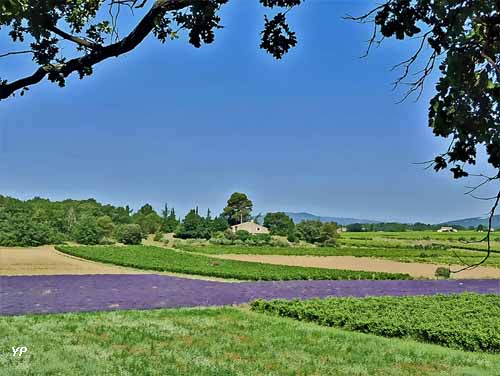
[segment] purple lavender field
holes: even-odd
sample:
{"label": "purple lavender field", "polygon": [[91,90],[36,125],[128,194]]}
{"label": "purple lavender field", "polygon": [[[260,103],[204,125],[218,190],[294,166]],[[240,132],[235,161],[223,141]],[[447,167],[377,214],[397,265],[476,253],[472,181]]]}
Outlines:
{"label": "purple lavender field", "polygon": [[229,305],[247,303],[257,298],[266,299],[281,298],[285,299],[336,296],[379,296],[430,295],[439,293],[448,294],[467,292],[500,294],[500,280],[401,280],[301,281],[259,282],[231,283],[188,279],[150,274],[152,275],[73,275],[51,276],[0,276],[0,315],[19,315],[33,313],[49,313],[117,310]]}

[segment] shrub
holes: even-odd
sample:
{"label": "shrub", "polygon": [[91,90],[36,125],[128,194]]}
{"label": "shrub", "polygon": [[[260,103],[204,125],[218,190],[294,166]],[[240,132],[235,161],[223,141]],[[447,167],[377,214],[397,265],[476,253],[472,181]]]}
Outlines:
{"label": "shrub", "polygon": [[212,234],[212,238],[210,239],[223,239],[224,237],[225,236],[223,231],[217,231]]}
{"label": "shrub", "polygon": [[256,234],[252,236],[252,239],[257,242],[260,243],[268,244],[272,239],[272,238],[270,234]]}
{"label": "shrub", "polygon": [[280,238],[272,238],[271,243],[270,241],[270,246],[275,247],[290,247],[290,245],[287,241]]}
{"label": "shrub", "polygon": [[296,227],[297,234],[299,235],[301,239],[309,243],[313,243],[320,242],[321,238],[321,234],[322,222],[314,220],[310,220],[308,221],[303,221],[299,223]]}
{"label": "shrub", "polygon": [[138,224],[126,224],[118,227],[116,233],[116,239],[121,243],[130,245],[141,244],[143,236],[141,228]]}
{"label": "shrub", "polygon": [[81,244],[88,245],[94,245],[99,244],[103,236],[98,226],[96,218],[91,216],[84,216],[75,224],[72,230],[72,239]]}
{"label": "shrub", "polygon": [[111,239],[106,238],[102,238],[99,243],[99,245],[112,245],[116,243]]}
{"label": "shrub", "polygon": [[330,222],[332,223],[323,223],[321,227],[320,233],[320,237],[319,241],[321,242],[323,246],[336,246],[336,240],[339,236],[337,231],[337,227],[336,223]]}
{"label": "shrub", "polygon": [[115,227],[111,218],[112,217],[106,216],[100,216],[102,217],[98,217],[96,222],[99,233],[101,237],[107,238],[111,237],[114,231],[114,227]]}
{"label": "shrub", "polygon": [[337,245],[336,239],[330,238],[323,242],[322,246],[327,247],[336,247]]}
{"label": "shrub", "polygon": [[244,230],[239,230],[235,232],[236,238],[236,239],[244,242],[244,241],[248,240],[251,236],[251,235],[248,231]]}
{"label": "shrub", "polygon": [[417,340],[470,351],[500,352],[500,296],[464,293],[453,295],[415,296],[399,297],[334,298],[290,301],[280,300],[269,301],[257,300],[250,305],[252,310],[344,329],[390,337],[412,338]]}
{"label": "shrub", "polygon": [[295,231],[290,231],[287,236],[287,240],[292,243],[295,243],[299,241],[298,237]]}
{"label": "shrub", "polygon": [[438,267],[435,272],[435,276],[438,278],[442,278],[446,279],[450,278],[451,273],[449,268],[443,267]]}
{"label": "shrub", "polygon": [[224,237],[229,240],[236,240],[236,235],[231,229],[227,229],[224,233]]}
{"label": "shrub", "polygon": [[162,234],[164,233],[160,230],[156,232],[153,239],[155,241],[162,241],[163,239],[164,234]]}

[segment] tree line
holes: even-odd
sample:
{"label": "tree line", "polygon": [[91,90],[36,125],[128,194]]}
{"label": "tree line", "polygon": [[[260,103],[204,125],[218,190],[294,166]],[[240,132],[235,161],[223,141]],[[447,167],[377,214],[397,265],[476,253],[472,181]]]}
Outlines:
{"label": "tree line", "polygon": [[[253,202],[244,193],[234,192],[228,200],[227,205],[219,215],[214,216],[209,208],[204,216],[199,213],[198,207],[191,209],[182,220],[176,215],[175,208],[165,205],[160,214],[148,203],[135,212],[128,205],[124,207],[98,203],[95,199],[54,201],[38,197],[24,201],[14,198],[0,195],[0,246],[35,246],[72,241],[82,244],[111,244],[117,242],[128,244],[138,244],[149,235],[154,234],[155,240],[162,240],[165,233],[174,233],[175,238],[186,239],[209,239],[213,238],[244,241],[250,243],[270,243],[271,237],[253,235],[243,230],[233,232],[229,226],[253,220],[259,223],[260,215],[252,217]],[[263,225],[269,229],[271,235],[286,237],[289,242],[297,242],[301,240],[312,243],[324,245],[334,245],[337,237],[337,226],[333,223],[322,223],[318,221],[305,221],[295,225],[292,219],[282,212],[267,213],[263,219]]]}

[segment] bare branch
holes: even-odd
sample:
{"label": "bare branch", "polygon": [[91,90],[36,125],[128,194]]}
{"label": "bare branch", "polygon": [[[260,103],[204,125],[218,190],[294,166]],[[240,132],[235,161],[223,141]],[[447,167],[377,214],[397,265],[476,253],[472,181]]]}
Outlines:
{"label": "bare branch", "polygon": [[6,57],[7,56],[23,54],[32,53],[34,52],[31,50],[25,50],[23,51],[19,51],[9,52],[4,54],[0,54],[0,58]]}
{"label": "bare branch", "polygon": [[391,2],[387,0],[387,2],[378,6],[367,13],[363,15],[355,17],[356,16],[349,15],[349,14],[343,17],[343,19],[355,21],[362,23],[371,22],[374,20],[370,17],[372,16],[378,11],[383,8]]}
{"label": "bare branch", "polygon": [[69,34],[62,30],[61,30],[55,26],[49,26],[47,29],[52,32],[61,37],[65,39],[75,43],[82,47],[88,48],[91,49],[95,49],[102,48],[102,46],[100,45],[79,37]]}
{"label": "bare branch", "polygon": [[[459,273],[466,270],[470,270],[478,267],[483,264],[487,261],[491,254],[491,233],[493,230],[492,223],[493,225],[493,218],[495,214],[497,208],[500,202],[500,189],[495,197],[494,196],[495,201],[489,213],[488,224],[488,230],[486,236],[479,242],[487,241],[487,252],[485,256],[478,262],[473,264],[469,264],[465,262],[455,253],[455,256],[466,266],[458,270],[452,271],[449,272],[455,273]],[[500,178],[500,172],[497,178]]]}

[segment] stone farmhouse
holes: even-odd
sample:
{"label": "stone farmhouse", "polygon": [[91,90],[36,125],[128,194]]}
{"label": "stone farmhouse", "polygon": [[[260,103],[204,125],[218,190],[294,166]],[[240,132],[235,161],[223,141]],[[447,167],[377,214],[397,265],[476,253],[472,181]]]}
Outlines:
{"label": "stone farmhouse", "polygon": [[235,232],[239,230],[243,230],[247,231],[252,234],[266,234],[270,233],[268,228],[261,225],[252,220],[252,221],[239,224],[231,226],[231,232]]}

